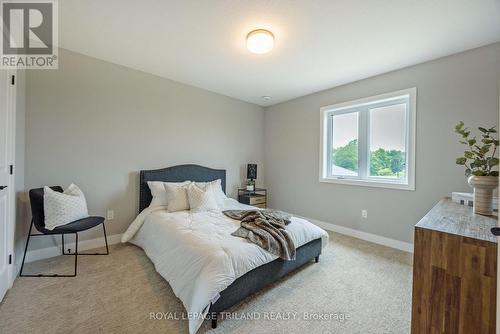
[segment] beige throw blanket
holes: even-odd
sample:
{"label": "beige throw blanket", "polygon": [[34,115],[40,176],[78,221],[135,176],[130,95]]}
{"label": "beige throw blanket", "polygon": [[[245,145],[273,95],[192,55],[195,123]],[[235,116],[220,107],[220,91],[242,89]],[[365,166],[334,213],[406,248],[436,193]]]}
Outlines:
{"label": "beige throw blanket", "polygon": [[231,210],[223,211],[223,214],[230,218],[241,221],[241,227],[232,234],[234,236],[245,238],[272,254],[277,256],[285,260],[294,260],[296,253],[295,245],[284,227],[289,224],[291,220],[291,216],[283,212],[269,209],[263,210]]}

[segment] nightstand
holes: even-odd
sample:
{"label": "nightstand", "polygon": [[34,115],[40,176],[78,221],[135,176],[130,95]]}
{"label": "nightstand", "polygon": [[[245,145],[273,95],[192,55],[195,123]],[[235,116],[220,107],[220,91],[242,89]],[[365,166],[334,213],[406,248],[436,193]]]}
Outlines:
{"label": "nightstand", "polygon": [[255,188],[255,190],[253,191],[249,191],[245,189],[238,189],[238,201],[241,203],[254,206],[261,208],[266,208],[267,206],[267,189],[259,188]]}

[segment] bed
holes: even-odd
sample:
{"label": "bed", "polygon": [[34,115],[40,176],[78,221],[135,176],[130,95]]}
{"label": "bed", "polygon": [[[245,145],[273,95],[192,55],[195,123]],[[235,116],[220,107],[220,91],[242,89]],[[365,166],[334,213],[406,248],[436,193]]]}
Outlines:
{"label": "bed", "polygon": [[[327,244],[328,234],[318,227],[302,219],[293,217],[292,222],[287,227],[294,238],[297,248],[295,260],[286,261],[268,253],[244,239],[230,236],[239,223],[223,216],[221,212],[211,212],[196,214],[185,212],[168,213],[160,208],[150,208],[152,197],[147,181],[180,182],[188,180],[198,182],[207,182],[220,179],[222,190],[226,192],[226,171],[195,165],[181,165],[156,170],[144,170],[140,172],[139,199],[139,214],[122,238],[123,242],[129,241],[141,247],[152,261],[156,269],[170,284],[176,296],[180,298],[189,314],[189,332],[196,333],[204,319],[212,320],[212,328],[216,327],[219,314],[294,270],[311,261],[318,262],[323,247]],[[227,199],[226,209],[251,209],[252,207],[239,203],[232,199]]]}

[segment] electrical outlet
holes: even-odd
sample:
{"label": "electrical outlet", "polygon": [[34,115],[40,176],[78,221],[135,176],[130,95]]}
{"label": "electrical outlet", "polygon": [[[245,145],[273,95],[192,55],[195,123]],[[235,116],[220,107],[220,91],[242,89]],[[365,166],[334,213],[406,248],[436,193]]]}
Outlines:
{"label": "electrical outlet", "polygon": [[367,216],[368,214],[366,209],[363,209],[361,212],[362,219],[363,218],[367,218]]}
{"label": "electrical outlet", "polygon": [[107,213],[107,220],[113,220],[114,218],[114,210],[108,210]]}

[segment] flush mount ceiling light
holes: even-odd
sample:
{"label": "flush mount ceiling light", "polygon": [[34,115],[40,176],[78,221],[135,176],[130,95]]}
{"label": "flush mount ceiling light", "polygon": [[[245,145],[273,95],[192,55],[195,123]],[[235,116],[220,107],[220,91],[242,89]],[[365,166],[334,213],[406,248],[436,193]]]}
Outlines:
{"label": "flush mount ceiling light", "polygon": [[263,54],[268,52],[272,50],[274,46],[274,35],[270,31],[262,29],[258,29],[250,32],[247,36],[247,40],[246,45],[248,50],[253,53],[259,54]]}
{"label": "flush mount ceiling light", "polygon": [[266,100],[270,100],[273,98],[270,96],[261,96],[262,99]]}

